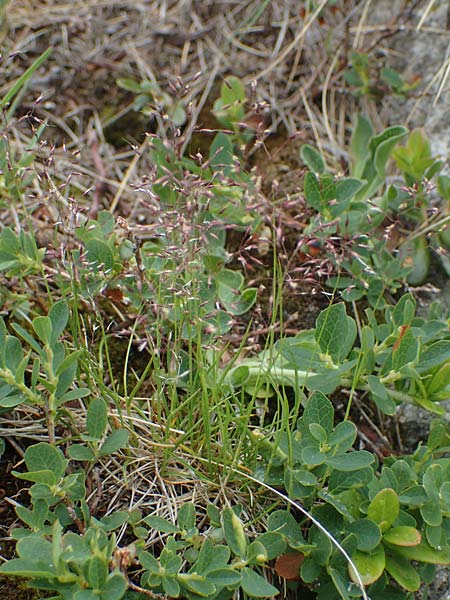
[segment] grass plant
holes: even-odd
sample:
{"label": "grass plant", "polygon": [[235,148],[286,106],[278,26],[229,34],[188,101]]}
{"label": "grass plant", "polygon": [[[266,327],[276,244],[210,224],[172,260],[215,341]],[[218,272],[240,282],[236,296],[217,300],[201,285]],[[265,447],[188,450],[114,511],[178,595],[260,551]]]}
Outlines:
{"label": "grass plant", "polygon": [[[7,498],[13,525],[5,534],[15,545],[15,556],[3,557],[0,574],[25,580],[30,587],[59,600],[296,598],[307,591],[320,600],[361,598],[410,600],[419,591],[425,599],[437,565],[450,565],[450,431],[445,403],[450,393],[449,311],[437,302],[418,316],[418,293],[430,283],[430,257],[437,257],[448,275],[448,180],[423,131],[383,121],[381,109],[394,97],[406,102],[422,83],[405,78],[375,52],[380,41],[394,36],[416,17],[405,3],[387,30],[371,29],[369,2],[302,2],[298,23],[298,3],[248,2],[234,5],[208,27],[209,7],[197,5],[185,30],[178,31],[184,3],[107,2],[42,5],[34,12],[26,0],[4,13],[1,32],[9,55],[2,67],[7,83],[1,90],[2,132],[0,143],[0,453],[15,452],[12,475],[26,487],[20,496]],[[402,452],[389,432],[403,404],[422,407],[433,415],[429,431],[411,452]],[[313,281],[306,293],[321,289],[325,301],[317,309],[312,328],[292,314],[292,292]],[[307,136],[283,164],[280,145],[270,152],[270,140],[283,128],[283,145],[299,130],[300,102],[308,115]],[[100,103],[90,96],[87,108],[70,94],[70,77],[83,81],[80,65],[98,83]],[[14,58],[29,38],[13,38],[26,27],[36,48],[23,69]],[[165,25],[152,31],[154,64],[144,58],[146,19]],[[68,13],[75,10],[85,24],[74,38]],[[60,65],[69,38],[73,73]],[[46,98],[55,71],[62,97]],[[422,28],[436,3],[427,1],[416,27]],[[109,28],[100,47],[92,30]],[[295,184],[291,192],[287,174],[294,172]],[[104,89],[116,89],[107,103]]]}

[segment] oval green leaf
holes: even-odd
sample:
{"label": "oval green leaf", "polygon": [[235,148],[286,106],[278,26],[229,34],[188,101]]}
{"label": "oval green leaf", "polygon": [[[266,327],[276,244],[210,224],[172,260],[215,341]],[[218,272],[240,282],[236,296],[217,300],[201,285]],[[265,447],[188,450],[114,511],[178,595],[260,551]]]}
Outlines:
{"label": "oval green leaf", "polygon": [[300,150],[300,155],[303,161],[306,165],[312,172],[320,174],[324,172],[326,167],[325,163],[321,155],[315,148],[308,144],[303,144]]}
{"label": "oval green leaf", "polygon": [[422,538],[420,532],[413,527],[405,526],[396,526],[398,527],[393,527],[386,531],[383,536],[383,540],[391,544],[398,546],[416,546],[420,543]]}
{"label": "oval green leaf", "polygon": [[386,563],[385,567],[387,571],[397,582],[403,588],[411,592],[415,592],[420,588],[421,580],[417,571],[408,561],[401,557],[397,556],[386,556]]}
{"label": "oval green leaf", "polygon": [[386,488],[378,492],[369,505],[368,510],[367,517],[379,525],[382,532],[387,531],[391,526],[398,516],[400,507],[399,499],[398,496],[394,490],[390,488]]}
{"label": "oval green leaf", "polygon": [[357,547],[359,551],[366,552],[370,552],[376,548],[381,540],[381,531],[378,525],[369,519],[361,519],[348,524],[347,527],[348,531],[352,533],[356,536],[358,546]]}
{"label": "oval green leaf", "polygon": [[[352,555],[352,560],[364,585],[370,585],[379,579],[385,568],[385,553],[382,545],[375,553],[369,554],[357,551]],[[349,564],[349,575],[353,582],[359,583],[357,575],[353,567]]]}

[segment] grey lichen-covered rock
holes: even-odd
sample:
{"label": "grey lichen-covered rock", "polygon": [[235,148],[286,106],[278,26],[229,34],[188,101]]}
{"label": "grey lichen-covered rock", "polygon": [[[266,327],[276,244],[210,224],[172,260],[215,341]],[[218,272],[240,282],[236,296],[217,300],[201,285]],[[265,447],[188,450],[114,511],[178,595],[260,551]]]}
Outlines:
{"label": "grey lichen-covered rock", "polygon": [[[391,97],[386,103],[383,113],[392,124],[402,123],[410,128],[423,127],[430,139],[433,152],[445,160],[450,156],[450,32],[448,28],[450,23],[450,3],[446,0],[435,0],[429,12],[424,16],[424,11],[430,3],[425,1],[412,10],[404,24],[399,24],[400,32],[386,42],[389,65],[398,71],[407,82],[418,75],[422,80],[416,94],[406,100]],[[399,14],[405,2],[397,0],[379,0],[372,3],[369,21],[372,25],[396,26],[392,17]]]}
{"label": "grey lichen-covered rock", "polygon": [[[450,600],[450,584],[449,571],[448,567],[438,567],[437,569],[435,578],[433,582],[430,586],[428,592],[427,600]],[[420,594],[419,597],[421,599],[424,597]]]}

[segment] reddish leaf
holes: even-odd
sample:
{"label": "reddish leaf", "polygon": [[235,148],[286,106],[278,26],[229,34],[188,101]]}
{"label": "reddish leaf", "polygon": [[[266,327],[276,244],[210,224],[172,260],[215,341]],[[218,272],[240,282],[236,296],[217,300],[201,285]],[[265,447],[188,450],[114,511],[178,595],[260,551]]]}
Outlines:
{"label": "reddish leaf", "polygon": [[107,298],[114,304],[119,304],[123,303],[123,295],[122,291],[118,288],[115,288],[111,289],[106,289],[104,293]]}
{"label": "reddish leaf", "polygon": [[278,557],[275,563],[275,570],[277,574],[287,580],[291,580],[300,581],[300,568],[304,560],[304,555],[300,553],[288,553],[282,555]]}

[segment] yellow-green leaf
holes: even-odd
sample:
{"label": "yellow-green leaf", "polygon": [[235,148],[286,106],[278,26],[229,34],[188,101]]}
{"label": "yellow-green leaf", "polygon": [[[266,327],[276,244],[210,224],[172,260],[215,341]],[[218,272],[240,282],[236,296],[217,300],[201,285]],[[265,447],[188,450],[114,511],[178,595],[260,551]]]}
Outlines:
{"label": "yellow-green leaf", "polygon": [[383,536],[383,540],[391,544],[398,546],[417,546],[421,541],[421,535],[419,531],[413,527],[407,526],[397,526],[389,529]]}
{"label": "yellow-green leaf", "polygon": [[[385,567],[385,554],[384,549],[381,545],[376,552],[370,554],[357,551],[352,555],[352,560],[357,570],[364,585],[369,585],[377,581],[382,574]],[[355,583],[359,583],[358,577],[353,567],[349,564],[349,573],[350,577]]]}

